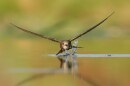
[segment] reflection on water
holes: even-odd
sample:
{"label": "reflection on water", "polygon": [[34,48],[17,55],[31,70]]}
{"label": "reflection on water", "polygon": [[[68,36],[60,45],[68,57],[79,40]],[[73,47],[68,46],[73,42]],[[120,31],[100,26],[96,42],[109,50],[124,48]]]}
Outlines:
{"label": "reflection on water", "polygon": [[[50,69],[47,71],[43,71],[42,69],[42,73],[40,70],[39,74],[37,74],[39,72],[36,72],[37,69],[32,69],[35,70],[35,73],[37,73],[31,76],[29,76],[29,77],[22,80],[15,85],[16,86],[20,86],[27,85],[31,86],[35,84],[31,84],[37,82],[38,79],[38,83],[40,78],[40,81],[45,78],[45,82],[44,80],[43,82],[42,80],[42,85],[50,86],[54,84],[55,84],[54,86],[57,84],[59,85],[62,84],[60,85],[65,84],[62,86],[66,85],[65,86],[67,85],[68,86],[68,85],[71,86],[76,86],[74,85],[78,86],[76,85],[81,86],[79,85],[86,86],[98,86],[97,84],[90,80],[86,78],[79,74],[74,75],[69,73],[70,72],[66,73],[61,69]],[[32,72],[34,73],[34,71],[27,71],[29,69],[22,71],[16,71],[16,68],[14,72],[14,70],[10,72],[17,73],[28,73],[28,72],[32,73]],[[53,78],[51,80],[47,80],[46,79],[48,79],[48,77],[49,77]],[[39,84],[41,85],[41,81]],[[51,82],[53,83],[48,83]],[[63,82],[65,83],[60,83]]]}
{"label": "reflection on water", "polygon": [[[0,44],[0,67],[1,73],[0,82],[0,86],[14,86],[18,84],[20,82],[36,75],[38,74],[34,73],[12,73],[8,71],[8,69],[15,68],[54,68],[58,69],[59,67],[59,61],[56,59],[47,57],[47,54],[52,53],[56,53],[56,50],[57,52],[59,46],[57,44],[53,44],[50,42],[44,40],[38,39],[6,39],[8,40],[1,41]],[[79,70],[78,71],[79,77],[73,77],[73,75],[69,74],[50,74],[43,77],[43,75],[41,78],[37,78],[27,83],[22,85],[23,86],[43,86],[41,85],[50,86],[54,85],[69,86],[82,86],[80,85],[87,86],[92,86],[92,83],[89,82],[92,82],[97,84],[95,85],[104,86],[127,86],[129,85],[130,75],[130,68],[129,70],[130,62],[130,58],[83,58],[79,58],[78,61]],[[78,44],[81,45],[86,45],[86,47],[77,51],[80,53],[122,53],[128,53],[130,50],[127,46],[130,44],[129,40],[126,40],[117,44],[118,40],[109,40],[109,44],[108,41],[94,40],[96,41],[91,40],[86,42],[81,40],[82,41]],[[84,79],[79,78],[81,75]],[[85,79],[87,83],[84,81]],[[121,47],[116,47],[119,46]]]}

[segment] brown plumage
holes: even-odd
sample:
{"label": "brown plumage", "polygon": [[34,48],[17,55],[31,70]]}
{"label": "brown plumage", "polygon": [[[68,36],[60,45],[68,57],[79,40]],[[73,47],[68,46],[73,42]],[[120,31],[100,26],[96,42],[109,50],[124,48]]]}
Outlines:
{"label": "brown plumage", "polygon": [[[98,26],[102,24],[104,22],[111,16],[115,13],[113,11],[111,14],[101,21],[92,27],[88,29],[82,33],[76,36],[69,40],[58,40],[54,38],[48,37],[34,32],[27,30],[16,25],[12,23],[10,24],[25,32],[33,34],[42,38],[50,40],[54,42],[60,43],[60,49],[61,47],[60,51],[55,55],[59,55],[57,54],[64,52],[66,50],[72,49],[73,47],[77,48],[81,48],[82,47],[72,46],[71,42],[77,39],[86,34],[94,29]],[[60,62],[62,62],[64,62],[60,59],[59,58]],[[61,63],[61,64],[62,64],[63,63]]]}

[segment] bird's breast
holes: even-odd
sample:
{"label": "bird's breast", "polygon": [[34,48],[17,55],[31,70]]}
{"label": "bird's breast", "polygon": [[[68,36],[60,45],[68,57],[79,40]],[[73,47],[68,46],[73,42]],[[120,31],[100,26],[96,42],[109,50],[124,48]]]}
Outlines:
{"label": "bird's breast", "polygon": [[65,50],[69,49],[69,46],[64,46],[63,44],[62,48]]}

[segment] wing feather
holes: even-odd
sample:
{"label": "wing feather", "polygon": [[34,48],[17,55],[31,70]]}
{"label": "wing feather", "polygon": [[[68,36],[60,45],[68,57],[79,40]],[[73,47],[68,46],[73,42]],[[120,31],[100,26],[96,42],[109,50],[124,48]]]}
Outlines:
{"label": "wing feather", "polygon": [[12,25],[25,32],[33,34],[42,38],[50,40],[56,42],[60,43],[60,41],[55,39],[56,38],[47,37],[43,35],[30,31],[22,28],[12,23],[9,23]]}
{"label": "wing feather", "polygon": [[111,16],[115,13],[113,11],[109,16],[104,19],[97,24],[92,27],[84,32],[75,37],[70,40],[71,41],[73,41],[84,35],[94,29],[98,26],[104,22]]}

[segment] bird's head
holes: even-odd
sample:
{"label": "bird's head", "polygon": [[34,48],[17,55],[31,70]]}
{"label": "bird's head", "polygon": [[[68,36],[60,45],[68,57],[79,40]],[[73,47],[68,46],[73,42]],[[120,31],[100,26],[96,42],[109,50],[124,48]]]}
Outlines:
{"label": "bird's head", "polygon": [[71,46],[71,41],[67,40],[63,40],[61,43],[61,47],[65,50],[66,50],[70,49],[72,45]]}

